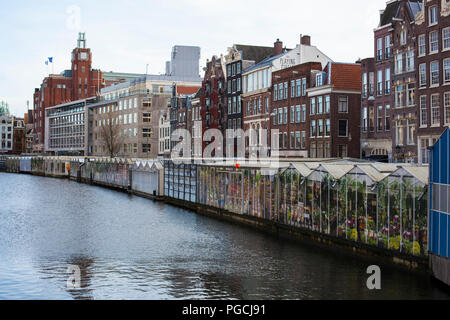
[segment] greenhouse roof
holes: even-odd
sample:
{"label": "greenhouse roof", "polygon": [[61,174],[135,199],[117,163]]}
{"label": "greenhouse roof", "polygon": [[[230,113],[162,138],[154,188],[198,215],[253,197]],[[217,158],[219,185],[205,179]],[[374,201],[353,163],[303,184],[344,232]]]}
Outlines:
{"label": "greenhouse roof", "polygon": [[299,174],[304,177],[308,177],[313,171],[314,170],[310,170],[312,169],[305,164],[307,163],[293,163],[292,162],[291,167],[298,171]]}
{"label": "greenhouse roof", "polygon": [[429,171],[428,167],[424,166],[405,166],[400,168],[388,176],[388,178],[400,178],[409,177],[417,179],[420,182],[424,185],[428,185]]}
{"label": "greenhouse roof", "polygon": [[322,180],[324,174],[326,174],[326,173],[330,175],[335,179],[339,179],[346,175],[347,173],[355,167],[355,165],[347,164],[322,164],[314,171],[313,171],[309,177],[310,179],[320,181]]}
{"label": "greenhouse roof", "polygon": [[369,164],[374,167],[377,171],[385,173],[391,173],[395,171],[399,168],[399,165],[395,164],[381,163],[376,162]]}
{"label": "greenhouse roof", "polygon": [[[371,185],[380,181],[381,181],[389,175],[389,173],[385,172],[381,172],[377,170],[377,169],[370,165],[364,164],[356,165],[353,169],[348,172],[349,175],[353,175],[358,176],[358,180],[362,182],[365,182]],[[370,179],[370,181],[366,180]]]}

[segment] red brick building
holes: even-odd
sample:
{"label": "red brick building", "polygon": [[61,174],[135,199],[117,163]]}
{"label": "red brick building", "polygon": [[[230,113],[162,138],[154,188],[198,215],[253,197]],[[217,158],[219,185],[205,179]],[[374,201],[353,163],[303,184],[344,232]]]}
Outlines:
{"label": "red brick building", "polygon": [[313,70],[311,73],[310,88],[306,90],[309,98],[309,105],[308,116],[310,129],[309,139],[305,140],[309,151],[309,158],[347,157],[356,158],[360,158],[360,137],[361,93],[361,64],[337,63],[331,62],[324,68],[323,72]]}
{"label": "red brick building", "polygon": [[[308,109],[309,101],[306,90],[310,88],[311,79],[311,75],[316,72],[321,72],[322,66],[320,62],[310,62],[274,72],[272,75],[272,100],[270,108],[270,112],[272,119],[270,123],[271,132],[277,128],[279,131],[279,153],[281,157],[307,158],[309,149],[307,142],[310,134],[309,115]],[[287,84],[287,91],[283,89],[285,84]]]}
{"label": "red brick building", "polygon": [[433,145],[444,131],[450,124],[450,5],[449,1],[431,0],[425,2],[422,10],[416,17],[414,27],[414,35],[417,39],[416,54],[417,54],[415,75],[417,79],[418,88],[415,96],[418,115],[417,141],[418,155],[418,159],[419,163],[429,163],[427,147]]}
{"label": "red brick building", "polygon": [[40,88],[35,89],[33,98],[34,102],[34,125],[35,137],[34,152],[43,152],[45,137],[45,109],[60,104],[78,100],[98,95],[99,91],[106,85],[101,70],[92,70],[92,54],[90,49],[86,47],[86,39],[84,33],[80,33],[76,48],[72,51],[71,69],[57,75],[52,74],[45,78]]}
{"label": "red brick building", "polygon": [[[200,100],[202,128],[202,136],[208,129],[217,129],[221,131],[223,136],[224,136],[226,128],[226,108],[227,104],[226,87],[226,71],[224,58],[218,58],[214,55],[210,61],[207,61],[207,65],[203,82],[202,83],[201,93],[199,97]],[[207,142],[203,141],[202,149],[204,150],[213,141]],[[222,145],[222,149],[221,151],[225,156],[225,146]]]}

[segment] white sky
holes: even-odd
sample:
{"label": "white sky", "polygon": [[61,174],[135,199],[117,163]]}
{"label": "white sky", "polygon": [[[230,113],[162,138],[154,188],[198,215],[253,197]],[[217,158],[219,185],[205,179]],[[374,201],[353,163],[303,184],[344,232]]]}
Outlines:
{"label": "white sky", "polygon": [[26,103],[28,99],[32,108],[32,94],[52,68],[44,65],[48,57],[54,57],[54,72],[59,73],[65,69],[70,69],[70,53],[75,48],[78,31],[86,32],[87,44],[93,53],[93,67],[106,71],[144,73],[148,62],[150,74],[165,73],[165,61],[169,61],[172,45],[193,45],[201,47],[201,67],[213,55],[219,55],[233,44],[243,44],[269,46],[278,38],[289,48],[293,48],[299,41],[300,33],[312,36],[312,43],[336,62],[354,62],[359,58],[373,56],[373,30],[379,23],[379,10],[384,8],[386,0],[286,0],[282,1],[248,0],[209,1],[205,0],[108,0],[81,0],[77,1],[55,0],[28,1],[24,0],[2,1],[0,13],[0,33],[2,41],[0,52],[0,100],[8,100],[12,114],[22,117],[26,110]]}

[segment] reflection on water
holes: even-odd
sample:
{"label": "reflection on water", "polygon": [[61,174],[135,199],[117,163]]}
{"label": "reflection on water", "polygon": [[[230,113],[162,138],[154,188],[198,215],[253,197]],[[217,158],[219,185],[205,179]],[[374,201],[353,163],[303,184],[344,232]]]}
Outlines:
{"label": "reflection on water", "polygon": [[[367,264],[358,260],[276,239],[254,231],[200,216],[184,210],[121,193],[68,181],[22,175],[0,174],[0,299],[348,299],[391,299],[450,298],[448,294],[433,286],[428,279],[402,273],[396,270],[382,268],[382,291],[372,292],[366,288],[366,272]],[[69,276],[67,268],[72,265],[80,266],[81,273],[81,289],[68,289],[66,285]]]}

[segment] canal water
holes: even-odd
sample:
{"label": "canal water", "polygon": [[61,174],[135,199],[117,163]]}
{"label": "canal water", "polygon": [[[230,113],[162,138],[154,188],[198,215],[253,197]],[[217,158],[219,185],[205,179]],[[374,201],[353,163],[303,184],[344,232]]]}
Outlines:
{"label": "canal water", "polygon": [[[426,277],[421,277],[382,267],[382,290],[369,292],[366,285],[368,263],[341,255],[275,238],[249,229],[207,218],[185,210],[122,193],[69,181],[23,175],[0,173],[0,299],[449,299],[450,295],[439,288]],[[67,284],[69,266],[79,266],[81,273],[81,289],[68,289]]]}

